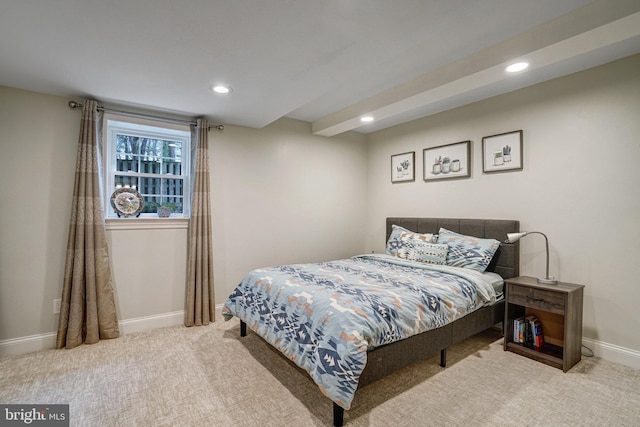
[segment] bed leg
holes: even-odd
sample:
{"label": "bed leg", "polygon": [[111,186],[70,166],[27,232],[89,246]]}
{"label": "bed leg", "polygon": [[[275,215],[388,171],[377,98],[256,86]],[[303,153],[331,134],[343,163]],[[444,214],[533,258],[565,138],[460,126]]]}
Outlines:
{"label": "bed leg", "polygon": [[440,353],[440,366],[444,368],[445,366],[446,368],[446,348],[444,349],[442,349]]}
{"label": "bed leg", "polygon": [[245,337],[247,334],[247,326],[245,322],[244,321],[240,321],[240,335],[241,337]]}
{"label": "bed leg", "polygon": [[344,418],[344,409],[338,405],[334,402],[333,405],[333,426],[336,427],[341,427],[343,426]]}

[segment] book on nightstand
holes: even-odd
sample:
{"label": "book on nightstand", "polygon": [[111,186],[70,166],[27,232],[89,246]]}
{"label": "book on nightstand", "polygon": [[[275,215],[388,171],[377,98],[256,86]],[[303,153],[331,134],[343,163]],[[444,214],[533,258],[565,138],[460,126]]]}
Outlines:
{"label": "book on nightstand", "polygon": [[533,329],[534,321],[538,319],[532,315],[530,315],[525,318],[525,338],[524,343],[529,346],[534,346],[535,344],[534,330]]}
{"label": "book on nightstand", "polygon": [[543,338],[542,327],[541,323],[535,316],[531,324],[532,333],[533,339],[533,343],[534,347],[538,348],[542,347],[544,340]]}
{"label": "book on nightstand", "polygon": [[533,314],[528,316],[514,319],[513,332],[513,342],[538,348],[542,346],[544,342],[541,323]]}
{"label": "book on nightstand", "polygon": [[525,317],[522,317],[514,319],[513,337],[513,341],[516,343],[524,343],[523,338],[523,328]]}

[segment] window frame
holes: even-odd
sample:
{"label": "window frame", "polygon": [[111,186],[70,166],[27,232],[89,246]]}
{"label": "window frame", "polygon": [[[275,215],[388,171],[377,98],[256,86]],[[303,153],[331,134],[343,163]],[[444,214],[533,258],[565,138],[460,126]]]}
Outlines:
{"label": "window frame", "polygon": [[[165,221],[188,220],[190,216],[191,198],[191,129],[185,125],[169,124],[163,122],[119,116],[114,114],[105,114],[103,129],[103,158],[105,158],[103,175],[105,189],[104,194],[105,219],[109,221],[124,222],[130,222],[134,221],[147,223]],[[110,199],[113,192],[116,188],[115,175],[128,175],[117,171],[116,145],[116,135],[120,133],[135,136],[163,140],[173,140],[182,144],[181,169],[181,175],[170,175],[183,180],[182,204],[183,208],[183,213],[174,213],[168,218],[160,218],[154,213],[141,213],[138,217],[120,218],[115,213],[111,205]],[[167,179],[168,175],[135,172],[128,176],[138,177],[138,183],[142,177],[154,176]]]}

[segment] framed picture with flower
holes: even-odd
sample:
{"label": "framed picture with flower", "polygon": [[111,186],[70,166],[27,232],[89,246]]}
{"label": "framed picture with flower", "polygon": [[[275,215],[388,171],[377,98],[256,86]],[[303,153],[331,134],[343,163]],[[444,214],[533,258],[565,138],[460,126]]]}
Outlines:
{"label": "framed picture with flower", "polygon": [[415,181],[415,152],[408,152],[391,156],[391,182],[394,183]]}
{"label": "framed picture with flower", "polygon": [[523,130],[509,132],[485,137],[482,140],[483,166],[483,173],[488,173],[518,171],[523,169]]}
{"label": "framed picture with flower", "polygon": [[471,141],[462,141],[454,143],[423,149],[423,155],[424,181],[428,182],[451,179],[469,178],[471,174],[470,156],[471,150]]}

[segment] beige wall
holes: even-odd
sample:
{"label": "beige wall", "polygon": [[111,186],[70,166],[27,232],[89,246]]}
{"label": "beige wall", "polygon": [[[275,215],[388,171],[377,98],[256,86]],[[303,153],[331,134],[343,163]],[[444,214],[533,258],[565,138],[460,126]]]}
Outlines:
{"label": "beige wall", "polygon": [[75,168],[76,146],[81,116],[67,108],[64,98],[0,87],[0,183],[0,250],[0,340],[48,332],[55,329],[56,316],[52,314],[52,300],[60,296]]}
{"label": "beige wall", "polygon": [[107,235],[113,269],[117,310],[119,320],[133,319],[182,311],[184,307],[184,285],[186,274],[186,260],[187,234],[184,222],[174,227],[162,228],[124,229],[109,227]]}
{"label": "beige wall", "polygon": [[[224,132],[210,132],[210,155],[214,243],[215,302],[220,305],[249,269],[270,264],[346,257],[360,252],[362,245],[367,160],[364,135],[352,133],[331,139],[310,135],[310,124],[284,119],[260,130],[226,126]],[[54,332],[57,327],[57,315],[52,314],[53,300],[60,297],[74,173],[80,113],[69,109],[65,98],[0,86],[0,153],[1,157],[0,216],[0,342]],[[107,233],[113,268],[117,308],[121,322],[183,311],[186,249],[186,228],[183,222],[157,229],[109,227]],[[338,233],[340,240],[329,237]]]}
{"label": "beige wall", "polygon": [[249,270],[269,265],[327,260],[361,254],[364,229],[367,160],[364,134],[349,133],[332,139],[311,135],[310,123],[286,119],[262,129],[226,126],[223,133],[211,132],[210,137],[211,150],[213,231],[217,305],[222,303]]}
{"label": "beige wall", "polygon": [[[369,136],[369,163],[366,250],[383,251],[384,218],[388,216],[417,216],[519,219],[523,230],[544,232],[550,239],[550,272],[564,281],[585,284],[584,315],[584,337],[640,352],[640,319],[637,306],[640,296],[640,166],[640,54],[614,63],[378,132]],[[423,148],[472,139],[472,179],[443,182],[423,182]],[[519,129],[524,130],[524,170],[519,173],[482,174],[481,137]],[[544,275],[545,264],[544,241],[539,235],[521,240],[521,273],[536,276]],[[416,183],[391,184],[389,176],[390,155],[410,151],[416,151],[417,169]]]}

